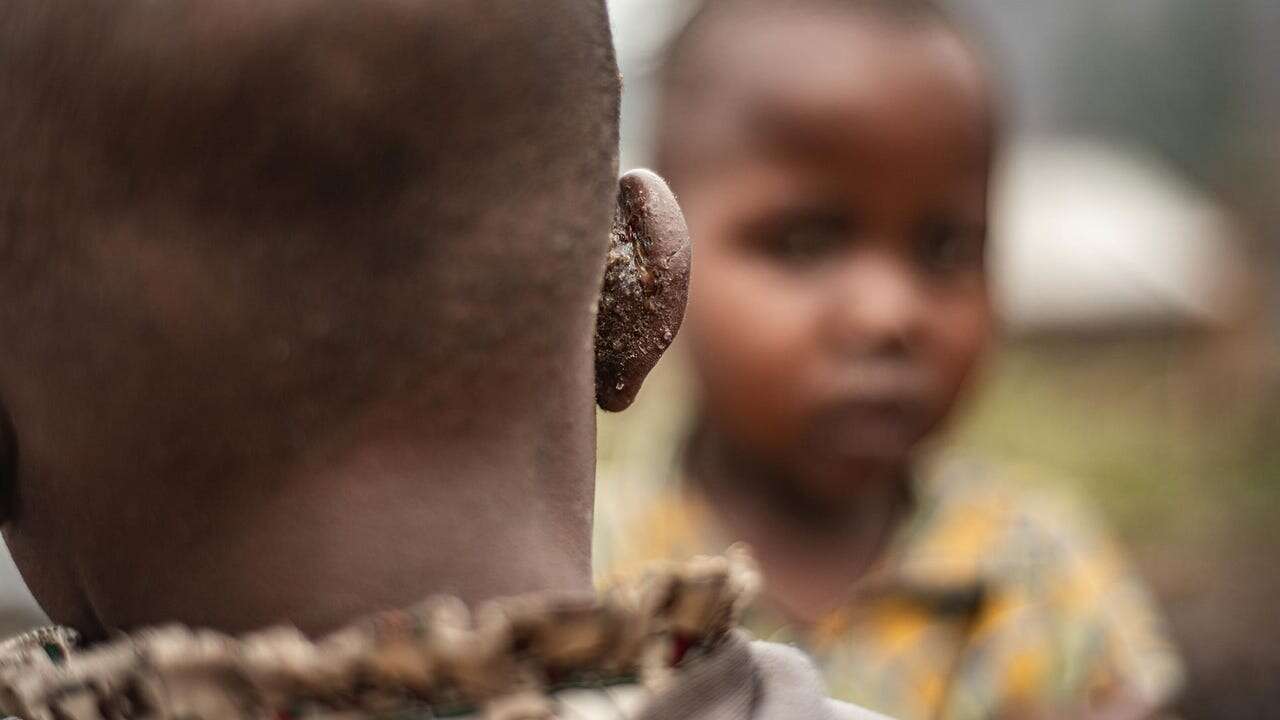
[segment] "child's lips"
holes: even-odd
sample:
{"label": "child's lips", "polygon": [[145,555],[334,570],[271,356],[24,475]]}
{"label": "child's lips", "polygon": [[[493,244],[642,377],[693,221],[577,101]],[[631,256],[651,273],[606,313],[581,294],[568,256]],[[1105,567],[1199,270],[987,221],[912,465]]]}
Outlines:
{"label": "child's lips", "polygon": [[812,427],[812,438],[820,451],[838,458],[859,459],[893,458],[902,456],[919,440],[924,424],[926,405],[918,393],[875,393],[851,395],[826,404],[817,414]]}

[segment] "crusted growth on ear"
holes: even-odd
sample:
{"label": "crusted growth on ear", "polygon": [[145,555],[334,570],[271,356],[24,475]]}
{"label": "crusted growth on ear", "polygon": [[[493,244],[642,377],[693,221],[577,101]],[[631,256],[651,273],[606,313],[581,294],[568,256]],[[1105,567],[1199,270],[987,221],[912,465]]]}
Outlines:
{"label": "crusted growth on ear", "polygon": [[641,383],[676,336],[685,312],[690,264],[690,244],[687,226],[674,196],[661,178],[645,169],[624,174],[619,183],[619,193],[598,314],[595,341],[596,401],[604,411],[621,411],[633,403]]}

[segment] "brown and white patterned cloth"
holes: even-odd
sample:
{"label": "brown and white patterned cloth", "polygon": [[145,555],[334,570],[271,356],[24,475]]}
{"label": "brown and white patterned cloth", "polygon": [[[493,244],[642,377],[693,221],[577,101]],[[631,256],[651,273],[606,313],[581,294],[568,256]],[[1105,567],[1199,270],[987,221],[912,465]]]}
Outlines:
{"label": "brown and white patterned cloth", "polygon": [[734,625],[758,588],[759,576],[746,553],[736,548],[726,556],[657,567],[638,582],[618,584],[591,598],[524,597],[492,602],[472,612],[456,599],[436,598],[410,610],[382,614],[315,642],[283,626],[239,638],[176,626],[148,630],[88,649],[80,649],[74,632],[57,628],[37,630],[0,646],[0,712],[25,720],[278,720],[382,718],[476,718],[481,720],[588,719],[851,719],[876,717],[826,700],[815,672],[796,650],[747,641]]}

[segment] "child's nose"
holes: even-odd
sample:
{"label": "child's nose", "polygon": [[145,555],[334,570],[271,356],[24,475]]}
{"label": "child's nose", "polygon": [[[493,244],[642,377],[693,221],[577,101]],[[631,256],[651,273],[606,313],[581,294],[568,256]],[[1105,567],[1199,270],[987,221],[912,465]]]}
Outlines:
{"label": "child's nose", "polygon": [[908,264],[893,254],[869,249],[847,259],[840,272],[831,274],[826,304],[828,335],[845,352],[868,353],[906,349],[913,345],[923,325],[926,306],[923,288],[916,274]]}

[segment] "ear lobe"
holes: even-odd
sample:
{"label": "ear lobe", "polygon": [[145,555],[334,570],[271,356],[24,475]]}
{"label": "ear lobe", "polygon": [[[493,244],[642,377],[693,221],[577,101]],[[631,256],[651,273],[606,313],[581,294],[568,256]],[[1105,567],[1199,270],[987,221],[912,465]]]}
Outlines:
{"label": "ear lobe", "polygon": [[688,293],[691,251],[690,235],[675,197],[663,179],[648,170],[636,170],[623,175],[619,182],[618,201],[599,306],[595,339],[596,402],[603,410],[619,412],[632,404],[644,380],[677,334],[684,316]]}

